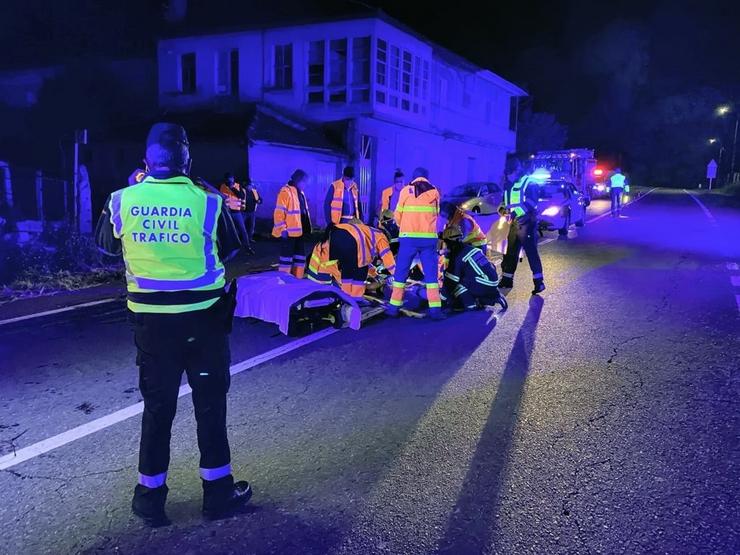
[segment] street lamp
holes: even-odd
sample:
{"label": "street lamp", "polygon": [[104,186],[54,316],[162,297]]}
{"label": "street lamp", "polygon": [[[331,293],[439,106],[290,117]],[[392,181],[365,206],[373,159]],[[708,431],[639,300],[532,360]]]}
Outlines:
{"label": "street lamp", "polygon": [[735,171],[736,150],[738,134],[738,128],[740,124],[740,118],[732,105],[725,104],[717,107],[716,109],[716,113],[719,117],[723,117],[734,111],[736,119],[734,130],[734,134],[731,158],[731,167],[730,176],[734,183]]}

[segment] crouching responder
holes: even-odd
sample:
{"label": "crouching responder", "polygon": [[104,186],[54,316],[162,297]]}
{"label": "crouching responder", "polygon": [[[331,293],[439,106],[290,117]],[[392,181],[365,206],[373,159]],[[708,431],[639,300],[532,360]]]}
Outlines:
{"label": "crouching responder", "polygon": [[441,320],[446,317],[442,311],[438,279],[437,224],[440,206],[439,190],[430,183],[428,171],[421,167],[414,170],[411,183],[401,190],[395,212],[395,219],[399,227],[399,250],[396,262],[396,271],[394,275],[392,293],[387,313],[390,317],[398,317],[402,306],[406,280],[417,256],[421,261],[428,300],[430,317],[435,320]]}
{"label": "crouching responder", "polygon": [[303,170],[297,169],[293,173],[289,181],[279,191],[274,212],[274,225],[272,233],[273,237],[281,239],[279,266],[279,271],[291,274],[301,280],[304,276],[306,262],[304,237],[311,234],[311,221],[306,198],[303,191],[309,177]]}
{"label": "crouching responder", "polygon": [[442,214],[447,220],[446,228],[453,226],[458,226],[462,233],[462,242],[480,249],[485,256],[487,254],[488,240],[486,235],[474,217],[466,212],[458,206],[452,203],[443,205]]}
{"label": "crouching responder", "polygon": [[468,310],[473,310],[487,306],[499,304],[506,310],[507,302],[498,289],[499,280],[496,270],[480,249],[464,242],[464,235],[459,225],[451,225],[445,229],[442,236],[447,252],[447,268],[444,274],[444,283],[445,297],[452,298],[451,305]]}
{"label": "crouching responder", "polygon": [[230,352],[228,339],[235,305],[235,284],[226,292],[224,261],[240,249],[239,239],[220,195],[204,190],[187,177],[191,164],[186,132],[180,125],[159,122],[150,129],[146,145],[147,174],[140,183],[116,191],[110,196],[96,228],[96,243],[105,253],[124,256],[127,276],[128,306],[133,322],[139,372],[139,387],[144,400],[138,468],[139,478],[132,501],[132,511],[151,527],[168,524],[165,508],[172,422],[175,414],[182,373],[186,372],[195,410],[203,492],[203,514],[208,518],[219,518],[246,504],[252,494],[248,482],[234,482],[226,424],[226,396],[230,382]]}
{"label": "crouching responder", "polygon": [[532,272],[534,286],[532,294],[539,294],[545,290],[542,264],[538,250],[537,227],[537,208],[539,197],[539,183],[549,178],[549,173],[537,170],[531,175],[524,175],[520,163],[516,163],[510,173],[512,184],[504,193],[504,203],[498,212],[506,215],[510,221],[506,252],[502,261],[502,277],[499,284],[499,288],[512,288],[514,275],[518,265],[520,249],[524,249]]}
{"label": "crouching responder", "polygon": [[395,270],[395,261],[387,237],[383,231],[366,225],[358,220],[354,220],[348,223],[339,224],[328,230],[325,238],[314,247],[309,263],[308,278],[318,283],[327,284],[336,283],[344,292],[363,305],[367,277],[372,264],[380,258],[386,272],[392,275]]}

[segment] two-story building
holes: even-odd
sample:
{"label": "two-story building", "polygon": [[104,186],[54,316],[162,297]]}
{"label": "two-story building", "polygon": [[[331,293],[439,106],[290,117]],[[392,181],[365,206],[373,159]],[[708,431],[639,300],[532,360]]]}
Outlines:
{"label": "two-story building", "polygon": [[[178,36],[161,40],[158,46],[159,106],[171,114],[207,110],[238,113],[247,105],[258,105],[257,112],[266,111],[285,128],[275,137],[252,133],[245,129],[249,175],[269,199],[297,166],[311,174],[311,185],[307,192],[318,224],[323,225],[323,213],[319,208],[328,185],[338,175],[344,162],[355,165],[366,215],[374,214],[382,188],[390,183],[395,167],[409,175],[415,166],[429,167],[431,180],[443,191],[469,181],[500,181],[507,153],[516,150],[517,99],[527,93],[517,86],[427,40],[381,12],[365,16],[262,28],[246,28],[200,35]],[[297,135],[314,125],[327,135],[327,143],[312,141],[304,145],[284,140],[292,126]],[[331,149],[331,137],[338,138],[338,146]]]}

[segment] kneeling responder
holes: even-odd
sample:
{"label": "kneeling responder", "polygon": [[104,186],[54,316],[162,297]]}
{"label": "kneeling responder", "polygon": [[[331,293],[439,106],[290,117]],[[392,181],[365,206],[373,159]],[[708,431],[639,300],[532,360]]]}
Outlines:
{"label": "kneeling responder", "polygon": [[481,250],[464,242],[464,235],[459,226],[454,225],[447,227],[443,233],[442,238],[448,251],[447,260],[447,268],[444,274],[444,288],[446,293],[454,298],[453,304],[468,310],[472,310],[496,304],[500,304],[504,309],[508,306],[505,299],[500,293],[498,287],[499,280],[495,268],[485,256]]}
{"label": "kneeling responder", "polygon": [[279,191],[274,212],[274,225],[272,233],[273,237],[281,239],[279,266],[279,271],[291,274],[300,279],[304,277],[306,259],[304,237],[311,234],[311,221],[306,198],[303,190],[308,179],[307,175],[303,170],[297,169],[293,173],[289,181]]}
{"label": "kneeling responder", "polygon": [[402,306],[406,280],[417,256],[419,257],[422,265],[429,307],[429,316],[436,321],[446,318],[442,311],[438,280],[437,223],[440,206],[440,192],[429,182],[427,169],[419,167],[414,170],[411,183],[401,190],[395,212],[395,219],[399,227],[399,250],[396,262],[392,293],[387,314],[392,317],[398,317]]}
{"label": "kneeling responder", "polygon": [[510,226],[507,242],[507,248],[502,263],[502,277],[499,284],[499,288],[512,288],[514,275],[517,268],[520,250],[524,248],[533,276],[534,289],[531,294],[539,294],[545,290],[542,264],[538,250],[537,227],[537,209],[539,193],[538,183],[547,178],[544,174],[523,175],[521,164],[517,163],[510,172],[510,178],[513,183],[504,193],[504,203],[498,211],[502,214],[506,214],[510,220]]}
{"label": "kneeling responder", "polygon": [[453,226],[458,226],[462,233],[462,242],[480,249],[484,255],[486,255],[488,246],[488,241],[487,237],[474,217],[455,204],[449,203],[443,207],[443,215],[448,219],[445,228]]}
{"label": "kneeling responder", "polygon": [[380,258],[386,272],[391,275],[395,270],[395,260],[391,252],[387,237],[383,231],[366,225],[358,220],[354,220],[348,223],[339,224],[327,230],[326,238],[314,247],[309,263],[308,278],[318,283],[326,284],[337,283],[346,294],[363,305],[367,277],[372,264]]}
{"label": "kneeling responder", "polygon": [[170,436],[183,370],[192,389],[200,454],[200,472],[203,488],[203,514],[209,518],[218,518],[247,503],[252,493],[248,482],[233,482],[226,425],[226,396],[230,382],[230,359],[229,336],[235,304],[235,284],[226,292],[224,261],[238,251],[240,243],[221,196],[204,190],[187,177],[191,163],[186,132],[180,125],[157,123],[149,132],[146,149],[147,174],[140,183],[112,192],[96,228],[96,242],[105,253],[124,256],[127,276],[128,305],[133,321],[139,371],[139,387],[144,400],[138,470],[139,476],[132,503],[133,512],[152,527],[169,523],[164,509],[168,490],[166,483],[170,454]]}

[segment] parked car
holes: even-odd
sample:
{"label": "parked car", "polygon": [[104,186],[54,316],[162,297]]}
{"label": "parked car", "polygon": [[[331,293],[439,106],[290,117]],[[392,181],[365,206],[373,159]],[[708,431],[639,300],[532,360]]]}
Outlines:
{"label": "parked car", "polygon": [[572,223],[581,228],[585,222],[587,199],[572,183],[564,180],[549,180],[539,185],[539,201],[538,205],[539,217],[539,225],[541,229],[557,230],[560,235],[566,235]]}
{"label": "parked car", "polygon": [[460,207],[464,210],[480,214],[495,214],[503,198],[503,191],[496,183],[490,182],[473,182],[457,186],[442,197],[442,204],[453,204]]}

